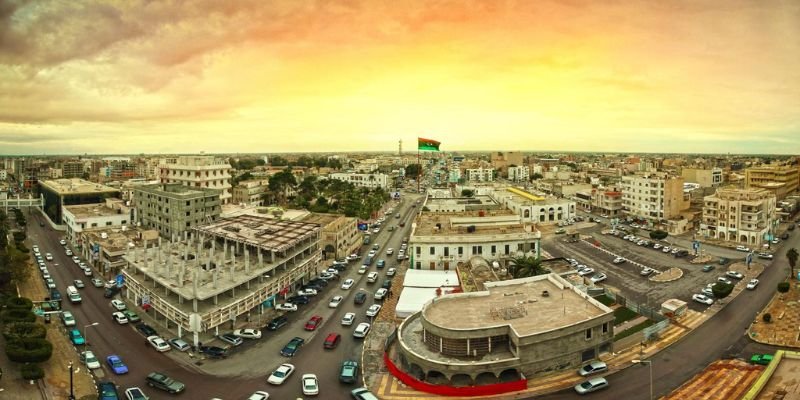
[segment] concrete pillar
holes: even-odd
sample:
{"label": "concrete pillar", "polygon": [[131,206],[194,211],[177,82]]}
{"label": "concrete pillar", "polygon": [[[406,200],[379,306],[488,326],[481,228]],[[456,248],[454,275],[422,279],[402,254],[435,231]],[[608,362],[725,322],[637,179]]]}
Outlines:
{"label": "concrete pillar", "polygon": [[259,269],[263,269],[264,265],[263,258],[263,254],[261,249],[259,247],[257,250],[258,261],[258,265]]}
{"label": "concrete pillar", "polygon": [[198,272],[199,271],[195,270],[193,276],[192,283],[193,305],[193,311],[196,313],[198,309],[197,293],[198,281]]}
{"label": "concrete pillar", "polygon": [[244,254],[244,258],[245,274],[249,274],[249,251],[245,251]]}
{"label": "concrete pillar", "polygon": [[144,268],[147,268],[148,264],[148,259],[147,261],[148,256],[147,251],[147,240],[144,240],[143,255],[143,262]]}
{"label": "concrete pillar", "polygon": [[235,247],[236,245],[235,243],[232,247],[231,245],[231,251],[232,261],[230,269],[229,276],[230,281],[234,281],[234,277],[236,261]]}
{"label": "concrete pillar", "polygon": [[212,286],[215,290],[217,287],[217,280],[218,278],[219,268],[215,268],[213,271],[212,276]]}
{"label": "concrete pillar", "polygon": [[185,268],[186,260],[181,260],[181,264],[179,268],[178,275],[178,286],[182,288],[184,285]]}

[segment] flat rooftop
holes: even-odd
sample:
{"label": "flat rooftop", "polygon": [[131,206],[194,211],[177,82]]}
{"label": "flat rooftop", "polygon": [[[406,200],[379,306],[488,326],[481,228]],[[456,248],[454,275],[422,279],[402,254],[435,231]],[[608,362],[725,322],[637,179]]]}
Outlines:
{"label": "flat rooftop", "polygon": [[[498,234],[531,233],[525,230],[525,226],[521,223],[519,215],[505,209],[491,210],[454,212],[424,212],[416,220],[416,226],[412,236],[440,236],[473,234],[477,235]],[[467,232],[469,226],[474,226],[474,233]]]}
{"label": "flat rooftop", "polygon": [[110,207],[104,203],[96,204],[74,205],[66,206],[63,207],[75,216],[75,217],[80,219],[82,218],[101,217],[119,215],[129,215],[129,213],[120,210],[119,206],[115,208]]}
{"label": "flat rooftop", "polygon": [[[612,310],[573,288],[568,282],[554,274],[533,277],[507,281],[486,283],[487,291],[450,295],[438,298],[423,311],[425,318],[432,324],[447,329],[482,329],[494,326],[509,325],[520,337],[533,335],[568,326],[610,313]],[[550,295],[544,296],[545,291]]]}
{"label": "flat rooftop", "polygon": [[439,206],[441,207],[449,205],[454,205],[472,207],[498,207],[499,205],[495,200],[488,196],[479,195],[472,197],[460,197],[458,198],[437,196],[437,193],[450,195],[449,191],[434,189],[430,189],[429,191],[433,196],[426,201],[426,206]]}
{"label": "flat rooftop", "polygon": [[265,217],[245,214],[229,218],[224,218],[214,222],[194,228],[194,231],[238,242],[244,243],[271,251],[284,251],[309,238],[317,236],[321,228],[318,224],[272,219]]}
{"label": "flat rooftop", "polygon": [[68,194],[102,193],[118,193],[117,189],[77,178],[72,178],[70,179],[61,179],[40,181],[40,185],[49,189],[61,195]]}
{"label": "flat rooftop", "polygon": [[123,230],[120,226],[114,228],[93,228],[85,230],[81,233],[92,243],[98,243],[103,250],[111,255],[119,255],[124,254],[127,250],[136,248],[139,251],[143,245],[142,235],[151,242],[158,237],[158,231],[127,227]]}

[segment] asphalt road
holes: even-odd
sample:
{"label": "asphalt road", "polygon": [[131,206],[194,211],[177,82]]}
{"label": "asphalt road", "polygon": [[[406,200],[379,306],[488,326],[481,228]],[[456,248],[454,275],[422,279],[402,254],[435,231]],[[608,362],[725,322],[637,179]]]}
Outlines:
{"label": "asphalt road", "polygon": [[[130,372],[124,375],[114,375],[106,365],[95,371],[97,381],[109,380],[118,384],[120,395],[126,388],[139,386],[154,400],[178,397],[197,399],[204,398],[243,399],[256,390],[265,390],[275,399],[293,399],[302,397],[300,377],[303,373],[316,373],[320,382],[321,399],[350,399],[349,391],[361,385],[345,385],[338,382],[339,367],[344,359],[361,360],[362,340],[352,337],[352,331],[359,322],[370,322],[364,311],[373,303],[372,295],[385,278],[385,270],[397,266],[396,255],[403,237],[408,235],[411,223],[390,233],[387,226],[397,226],[400,221],[411,221],[419,208],[411,208],[417,196],[407,196],[398,210],[403,213],[402,219],[388,218],[379,234],[373,236],[373,242],[381,243],[379,257],[387,260],[387,266],[382,270],[377,270],[374,263],[368,271],[379,271],[380,277],[376,283],[367,284],[365,276],[357,273],[361,260],[352,262],[339,279],[331,282],[309,305],[301,306],[297,313],[290,313],[290,324],[279,331],[280,335],[270,335],[268,331],[263,330],[265,344],[244,343],[227,361],[248,363],[250,371],[247,378],[232,377],[222,371],[216,376],[204,373],[187,354],[181,354],[173,350],[165,354],[158,353],[146,343],[145,338],[130,325],[119,325],[112,320],[110,300],[103,297],[103,290],[92,286],[90,280],[71,259],[59,243],[63,233],[39,226],[42,216],[35,212],[29,214],[28,235],[32,244],[38,244],[42,253],[51,253],[55,260],[46,264],[63,296],[74,279],[81,279],[87,286],[81,290],[82,303],[74,305],[67,300],[62,302],[64,309],[72,311],[76,318],[78,327],[88,338],[88,346],[78,346],[78,352],[88,347],[103,363],[107,355],[116,354],[128,365]],[[146,386],[144,378],[150,371],[159,371],[187,384],[185,393],[174,396]],[[281,386],[273,386],[266,383],[266,378],[273,369],[285,361],[296,365],[295,373]],[[302,336],[308,340],[294,358],[281,357],[277,352],[286,342],[285,337]],[[318,314],[324,315],[323,324],[314,332],[304,331],[302,327],[309,316]],[[322,344],[326,335],[333,332],[341,334],[343,339],[335,350],[324,350]],[[368,301],[361,305],[353,305],[353,293],[359,290],[368,291]],[[356,312],[357,319],[353,326],[342,326],[340,321],[345,312]],[[330,298],[337,294],[346,296],[341,305],[334,310],[326,306]],[[345,291],[339,287],[345,278],[353,278],[356,282],[353,288]],[[389,246],[395,248],[395,255],[388,257],[384,253]],[[38,268],[31,278],[41,280]],[[215,363],[217,360],[204,360],[197,363]],[[213,370],[214,366],[203,365],[202,369]],[[53,317],[53,323],[61,325],[60,319]],[[364,257],[372,245],[364,247]],[[98,326],[84,327],[98,321]],[[173,336],[164,331],[166,339]]]}

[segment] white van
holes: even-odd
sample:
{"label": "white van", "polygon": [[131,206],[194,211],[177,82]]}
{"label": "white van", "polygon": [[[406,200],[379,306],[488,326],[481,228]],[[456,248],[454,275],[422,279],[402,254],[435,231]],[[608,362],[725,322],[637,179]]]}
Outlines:
{"label": "white van", "polygon": [[377,281],[379,274],[376,272],[370,272],[367,277],[367,282],[369,283],[373,283]]}
{"label": "white van", "polygon": [[67,289],[67,295],[69,299],[72,303],[81,303],[82,299],[76,287],[72,286],[68,286]]}

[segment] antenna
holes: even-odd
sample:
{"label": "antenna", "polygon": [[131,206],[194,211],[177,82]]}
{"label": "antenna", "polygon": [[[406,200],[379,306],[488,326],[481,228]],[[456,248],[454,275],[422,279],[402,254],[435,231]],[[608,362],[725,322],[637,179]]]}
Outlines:
{"label": "antenna", "polygon": [[398,155],[402,155],[402,140],[399,140],[398,143]]}

